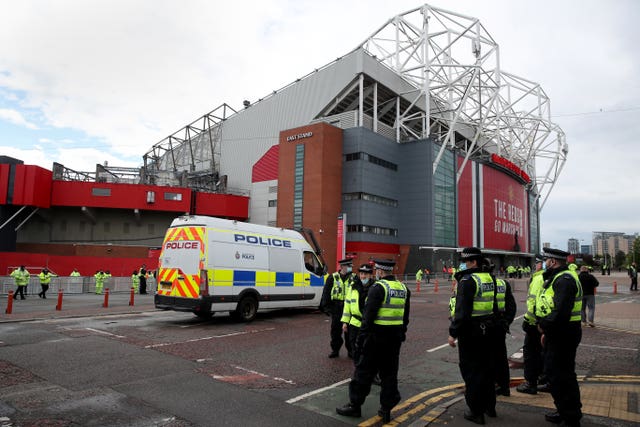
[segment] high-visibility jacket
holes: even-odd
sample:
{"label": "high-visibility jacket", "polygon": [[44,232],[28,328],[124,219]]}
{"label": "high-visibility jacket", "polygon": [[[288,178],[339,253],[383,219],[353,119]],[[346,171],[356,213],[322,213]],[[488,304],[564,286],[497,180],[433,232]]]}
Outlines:
{"label": "high-visibility jacket", "polygon": [[375,283],[382,285],[385,291],[385,297],[383,302],[378,311],[374,324],[386,326],[400,326],[404,324],[404,315],[405,305],[407,298],[407,288],[403,283],[393,280],[380,280]]}
{"label": "high-visibility jacket", "polygon": [[332,274],[333,280],[333,285],[331,291],[331,300],[340,301],[344,301],[348,290],[350,287],[353,279],[351,274],[349,274],[344,282],[343,281],[339,273],[336,272]]}
{"label": "high-visibility jacket", "polygon": [[455,311],[457,292],[457,283],[455,280],[454,283],[452,290],[452,294],[449,301],[449,306],[450,318],[453,318],[455,315]]}
{"label": "high-visibility jacket", "polygon": [[553,283],[560,277],[564,275],[569,275],[575,280],[577,289],[569,321],[572,322],[580,322],[581,320],[582,299],[583,295],[582,288],[578,276],[575,271],[569,270],[563,270],[555,275],[546,289],[543,287],[539,293],[536,300],[536,317],[544,317],[550,314],[554,308],[554,298],[555,292],[553,288]]}
{"label": "high-visibility jacket", "polygon": [[344,302],[343,314],[341,320],[341,322],[357,327],[361,327],[362,321],[362,315],[359,304],[360,293],[358,289],[352,286],[350,286]]}
{"label": "high-visibility jacket", "polygon": [[503,315],[506,310],[506,303],[505,299],[506,295],[506,290],[507,286],[504,280],[498,278],[495,282],[497,286],[495,294],[496,304],[497,302],[497,308],[498,312],[503,313]]}
{"label": "high-visibility jacket", "polygon": [[532,278],[529,285],[527,300],[526,299],[527,307],[527,311],[524,316],[524,320],[531,325],[536,325],[536,303],[537,297],[543,287],[544,281],[543,275],[544,271],[540,270],[533,274]]}
{"label": "high-visibility jacket", "polygon": [[132,287],[136,290],[138,290],[140,282],[139,274],[135,273],[131,276],[132,283]]}
{"label": "high-visibility jacket", "polygon": [[17,286],[27,286],[29,282],[30,274],[26,269],[23,270],[17,269],[11,273],[11,277],[13,277]]}
{"label": "high-visibility jacket", "polygon": [[485,272],[474,273],[470,276],[473,278],[476,285],[476,291],[474,294],[472,317],[476,317],[487,316],[493,314],[493,307],[495,294],[493,277],[489,273]]}
{"label": "high-visibility jacket", "polygon": [[79,277],[82,275],[77,271],[72,271],[74,272],[70,273],[70,277]]}
{"label": "high-visibility jacket", "polygon": [[40,284],[44,285],[48,285],[51,281],[51,279],[54,275],[49,272],[46,273],[42,272],[39,275]]}

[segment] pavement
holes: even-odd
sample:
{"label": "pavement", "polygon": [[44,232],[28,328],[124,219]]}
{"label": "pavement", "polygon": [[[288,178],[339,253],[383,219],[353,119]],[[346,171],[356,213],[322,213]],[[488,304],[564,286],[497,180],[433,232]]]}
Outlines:
{"label": "pavement", "polygon": [[[155,311],[152,293],[144,295],[136,294],[131,306],[131,294],[127,292],[114,292],[107,296],[87,293],[63,295],[61,309],[57,311],[58,293],[51,293],[46,300],[32,294],[24,300],[14,300],[11,313],[7,313],[9,302],[6,294],[0,296],[0,324],[10,322],[21,322],[59,318],[129,314]],[[640,375],[582,375],[578,372],[583,414],[582,426],[640,426]],[[402,402],[393,409],[391,426],[469,426],[474,424],[462,418],[466,406],[463,395],[464,389],[463,384],[459,383],[425,391]],[[633,293],[628,291],[628,279],[621,273],[605,276],[596,275],[601,284],[598,293],[598,297],[610,302],[622,302],[627,304],[596,304],[597,328],[609,328],[618,332],[640,335],[640,293]],[[512,378],[510,396],[498,396],[497,418],[486,417],[486,425],[497,426],[517,426],[522,427],[552,425],[544,420],[544,413],[554,410],[553,398],[547,393],[532,395],[518,393],[515,388],[524,379]],[[359,419],[359,426],[374,426],[381,425],[380,417],[375,416],[367,420]],[[639,348],[629,348],[634,352],[637,367],[640,360]],[[513,355],[510,362],[518,366],[518,355]]]}

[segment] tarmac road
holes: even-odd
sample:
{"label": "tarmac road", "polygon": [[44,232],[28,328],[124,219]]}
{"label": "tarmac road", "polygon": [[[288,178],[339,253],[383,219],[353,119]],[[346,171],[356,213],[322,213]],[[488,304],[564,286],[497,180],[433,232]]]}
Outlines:
{"label": "tarmac road", "polygon": [[[0,314],[0,425],[184,426],[239,425],[381,425],[376,415],[378,390],[375,386],[363,409],[363,418],[352,419],[335,415],[335,407],[346,403],[348,379],[353,368],[347,357],[328,359],[328,317],[308,311],[281,312],[263,315],[250,324],[234,323],[225,315],[204,321],[189,314],[155,311],[151,295],[136,295],[135,306],[128,306],[129,294],[113,294],[107,309],[101,296],[82,294],[65,296],[62,311],[55,311],[55,299],[42,300],[34,297],[15,302],[12,315]],[[637,425],[640,419],[637,397],[639,393],[640,295],[628,293],[628,279],[615,275],[602,277],[596,312],[596,328],[585,328],[577,362],[586,414],[583,425]],[[413,285],[412,325],[401,355],[400,386],[404,401],[394,410],[392,424],[405,426],[437,424],[471,425],[461,417],[464,406],[456,350],[446,346],[449,283],[442,281],[436,294],[433,283],[417,292]],[[523,396],[513,391],[512,396],[500,399],[497,419],[488,419],[488,425],[543,425],[544,408],[552,405],[549,395]],[[524,339],[519,320],[515,321],[507,345],[517,367],[517,354]],[[519,312],[524,311],[525,279],[514,281]],[[514,386],[523,370],[513,369]],[[613,280],[617,280],[617,293],[613,294]],[[0,297],[0,304],[6,308],[7,299]]]}

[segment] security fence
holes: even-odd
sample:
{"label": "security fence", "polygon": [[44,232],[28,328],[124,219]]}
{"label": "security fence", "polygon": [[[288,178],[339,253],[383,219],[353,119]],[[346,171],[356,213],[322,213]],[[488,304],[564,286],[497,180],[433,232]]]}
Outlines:
{"label": "security fence", "polygon": [[[96,280],[93,276],[70,277],[68,276],[57,276],[51,278],[48,293],[52,295],[62,289],[63,293],[67,294],[94,293]],[[132,285],[131,277],[111,277],[104,279],[103,290],[108,288],[111,293],[116,292],[130,292]],[[6,296],[10,290],[15,291],[17,287],[14,279],[10,276],[0,276],[0,296]],[[32,275],[25,290],[25,295],[37,295],[41,290],[40,282],[37,275]],[[147,279],[147,293],[153,293],[156,288],[156,282],[155,278],[151,277]]]}

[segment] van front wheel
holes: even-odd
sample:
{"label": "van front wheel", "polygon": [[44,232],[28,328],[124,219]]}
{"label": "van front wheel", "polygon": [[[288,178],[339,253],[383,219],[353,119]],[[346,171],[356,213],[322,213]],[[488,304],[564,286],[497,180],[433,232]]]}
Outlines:
{"label": "van front wheel", "polygon": [[237,307],[234,313],[234,317],[239,320],[246,322],[252,321],[256,316],[258,307],[258,303],[257,299],[253,296],[246,295],[238,303]]}

